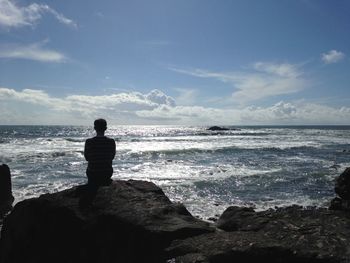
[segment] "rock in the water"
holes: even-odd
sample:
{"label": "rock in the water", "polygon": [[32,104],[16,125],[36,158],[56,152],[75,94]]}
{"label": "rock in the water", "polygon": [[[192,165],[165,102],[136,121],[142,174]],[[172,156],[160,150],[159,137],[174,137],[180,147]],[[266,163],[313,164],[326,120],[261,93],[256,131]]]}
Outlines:
{"label": "rock in the water", "polygon": [[350,251],[349,247],[350,241],[350,214],[342,211],[330,211],[326,209],[316,208],[303,209],[297,205],[285,208],[256,212],[249,208],[232,207],[225,211],[217,223],[218,227],[227,230],[210,233],[173,242],[168,249],[168,258],[175,258],[175,262],[191,263],[200,262],[206,263],[255,262],[350,262]]}
{"label": "rock in the water", "polygon": [[336,180],[335,187],[335,191],[342,199],[346,200],[350,200],[350,167],[347,167],[344,172],[341,174],[339,176]]}
{"label": "rock in the water", "polygon": [[7,263],[75,262],[99,262],[103,263],[110,262],[164,262],[164,249],[172,241],[214,231],[207,223],[192,217],[183,205],[173,203],[168,199],[160,188],[149,182],[131,181],[115,181],[109,186],[100,187],[95,200],[91,209],[80,211],[78,205],[79,197],[77,187],[57,193],[43,195],[38,198],[28,199],[17,204],[11,214],[5,218],[0,241],[0,262]]}
{"label": "rock in the water", "polygon": [[228,128],[217,126],[212,126],[210,127],[206,130],[215,131],[225,131],[230,130]]}

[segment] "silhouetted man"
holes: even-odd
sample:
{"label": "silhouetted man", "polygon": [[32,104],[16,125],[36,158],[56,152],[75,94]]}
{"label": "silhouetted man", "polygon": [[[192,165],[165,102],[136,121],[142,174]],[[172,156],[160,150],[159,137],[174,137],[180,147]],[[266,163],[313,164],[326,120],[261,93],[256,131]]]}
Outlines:
{"label": "silhouetted man", "polygon": [[106,120],[102,119],[98,119],[94,121],[94,128],[96,132],[96,136],[92,138],[87,139],[85,143],[84,154],[85,158],[88,162],[88,166],[86,172],[88,178],[88,182],[86,192],[82,197],[79,204],[83,207],[90,205],[94,198],[97,192],[99,186],[109,185],[112,181],[111,178],[113,174],[112,162],[115,156],[116,148],[114,139],[109,138],[104,135],[107,128],[107,124]]}

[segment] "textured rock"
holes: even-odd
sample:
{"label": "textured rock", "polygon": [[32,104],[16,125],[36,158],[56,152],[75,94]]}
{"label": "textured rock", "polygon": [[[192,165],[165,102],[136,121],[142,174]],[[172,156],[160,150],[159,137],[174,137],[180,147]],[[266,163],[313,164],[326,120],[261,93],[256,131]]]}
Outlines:
{"label": "textured rock", "polygon": [[336,194],[340,197],[336,197],[331,200],[329,209],[332,210],[339,210],[346,211],[350,212],[350,167],[349,167],[345,169],[345,171],[336,178],[335,186],[335,190]]}
{"label": "textured rock", "polygon": [[2,221],[2,218],[10,211],[11,211],[14,198],[12,194],[11,174],[9,168],[6,164],[2,164],[1,166],[0,164],[0,221]]}
{"label": "textured rock", "polygon": [[232,262],[350,262],[350,214],[344,212],[313,208],[306,209],[296,206],[285,208],[260,212],[255,212],[251,209],[235,207],[231,207],[224,212],[217,222],[217,226],[227,231],[219,231],[182,240],[174,241],[168,249],[168,258],[174,258],[174,262],[184,262],[188,263],[201,262],[219,263]]}
{"label": "textured rock", "polygon": [[350,200],[350,167],[347,167],[344,172],[337,177],[335,185],[335,191],[340,197],[341,198],[345,200]]}
{"label": "textured rock", "polygon": [[1,262],[9,263],[26,262],[75,262],[163,262],[163,250],[172,240],[184,238],[214,231],[208,224],[193,217],[182,204],[173,204],[164,194],[160,188],[149,182],[137,181],[114,181],[110,186],[100,187],[91,209],[81,211],[78,206],[79,196],[79,191],[75,188],[52,194],[47,194],[40,197],[23,201],[17,204],[11,214],[5,218],[1,236]]}
{"label": "textured rock", "polygon": [[174,204],[166,197],[161,189],[150,182],[138,181],[115,181],[109,186],[101,186],[91,208],[82,210],[78,206],[81,187],[77,187],[53,194],[42,195],[41,197],[23,201],[17,204],[12,212],[5,219],[0,242],[0,259],[2,263],[83,262],[96,262],[107,263],[111,262],[192,263],[271,262],[350,262],[350,212],[317,208],[304,208],[296,206],[256,212],[252,208],[230,207],[222,214],[215,224],[210,224],[195,218],[180,204]]}

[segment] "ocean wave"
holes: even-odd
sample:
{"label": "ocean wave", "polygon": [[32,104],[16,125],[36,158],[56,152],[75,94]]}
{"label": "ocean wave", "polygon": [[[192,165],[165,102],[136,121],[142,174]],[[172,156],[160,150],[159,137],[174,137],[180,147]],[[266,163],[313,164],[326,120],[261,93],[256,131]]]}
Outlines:
{"label": "ocean wave", "polygon": [[244,131],[246,132],[238,131],[194,131],[188,133],[166,134],[158,134],[155,136],[140,136],[136,137],[132,136],[122,136],[114,139],[121,142],[131,142],[154,141],[166,141],[170,142],[175,141],[195,141],[199,140],[200,141],[204,139],[201,137],[212,137],[219,136],[219,138],[223,138],[228,137],[228,138],[235,137],[241,137],[245,136],[250,137],[259,137],[268,136],[272,133],[264,132],[256,132]]}
{"label": "ocean wave", "polygon": [[80,151],[56,151],[52,152],[38,152],[32,153],[34,152],[25,153],[21,153],[16,156],[16,158],[21,159],[33,159],[37,158],[42,159],[48,159],[66,157],[70,157],[68,156],[76,157],[76,156],[78,152],[81,156]]}
{"label": "ocean wave", "polygon": [[11,158],[0,155],[0,163],[4,164],[7,163],[11,162],[13,160]]}
{"label": "ocean wave", "polygon": [[209,131],[207,132],[201,132],[193,134],[193,135],[202,136],[215,136],[219,135],[232,136],[267,136],[271,134],[272,133],[262,132],[246,132],[228,131],[222,131],[216,132],[218,131],[212,132],[214,131]]}
{"label": "ocean wave", "polygon": [[247,151],[252,152],[250,151],[263,152],[270,152],[274,153],[285,152],[290,150],[295,151],[305,151],[314,149],[315,150],[320,148],[317,146],[284,146],[276,147],[278,146],[266,147],[262,147],[256,146],[258,147],[247,146],[245,147],[233,145],[231,146],[218,147],[206,148],[200,148],[192,147],[194,148],[176,149],[162,149],[160,150],[156,149],[152,150],[136,151],[129,151],[128,154],[135,155],[142,155],[153,154],[151,155],[160,154],[172,155],[185,154],[207,153],[216,154],[221,154],[238,153],[243,151]]}
{"label": "ocean wave", "polygon": [[115,139],[117,142],[125,143],[152,142],[156,143],[161,142],[172,142],[181,143],[194,142],[192,143],[201,142],[211,142],[214,140],[226,140],[224,139],[231,140],[236,138],[234,137],[240,137],[238,138],[240,141],[242,136],[251,137],[267,136],[269,134],[258,133],[260,134],[252,133],[238,133],[234,134],[206,134],[201,135],[195,134],[183,136],[175,136],[171,137],[167,136],[161,137],[141,137],[137,138],[123,137],[117,139],[119,140]]}

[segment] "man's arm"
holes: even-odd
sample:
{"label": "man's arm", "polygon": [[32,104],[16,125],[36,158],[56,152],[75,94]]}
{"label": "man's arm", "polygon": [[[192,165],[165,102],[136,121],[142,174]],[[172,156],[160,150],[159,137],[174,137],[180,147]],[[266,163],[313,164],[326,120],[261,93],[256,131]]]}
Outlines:
{"label": "man's arm", "polygon": [[84,152],[84,156],[87,161],[89,161],[89,156],[90,158],[89,153],[90,148],[89,145],[89,141],[87,140],[85,141]]}
{"label": "man's arm", "polygon": [[115,141],[113,138],[112,140],[113,144],[112,142],[113,147],[112,152],[112,161],[114,159],[116,152],[116,146]]}

